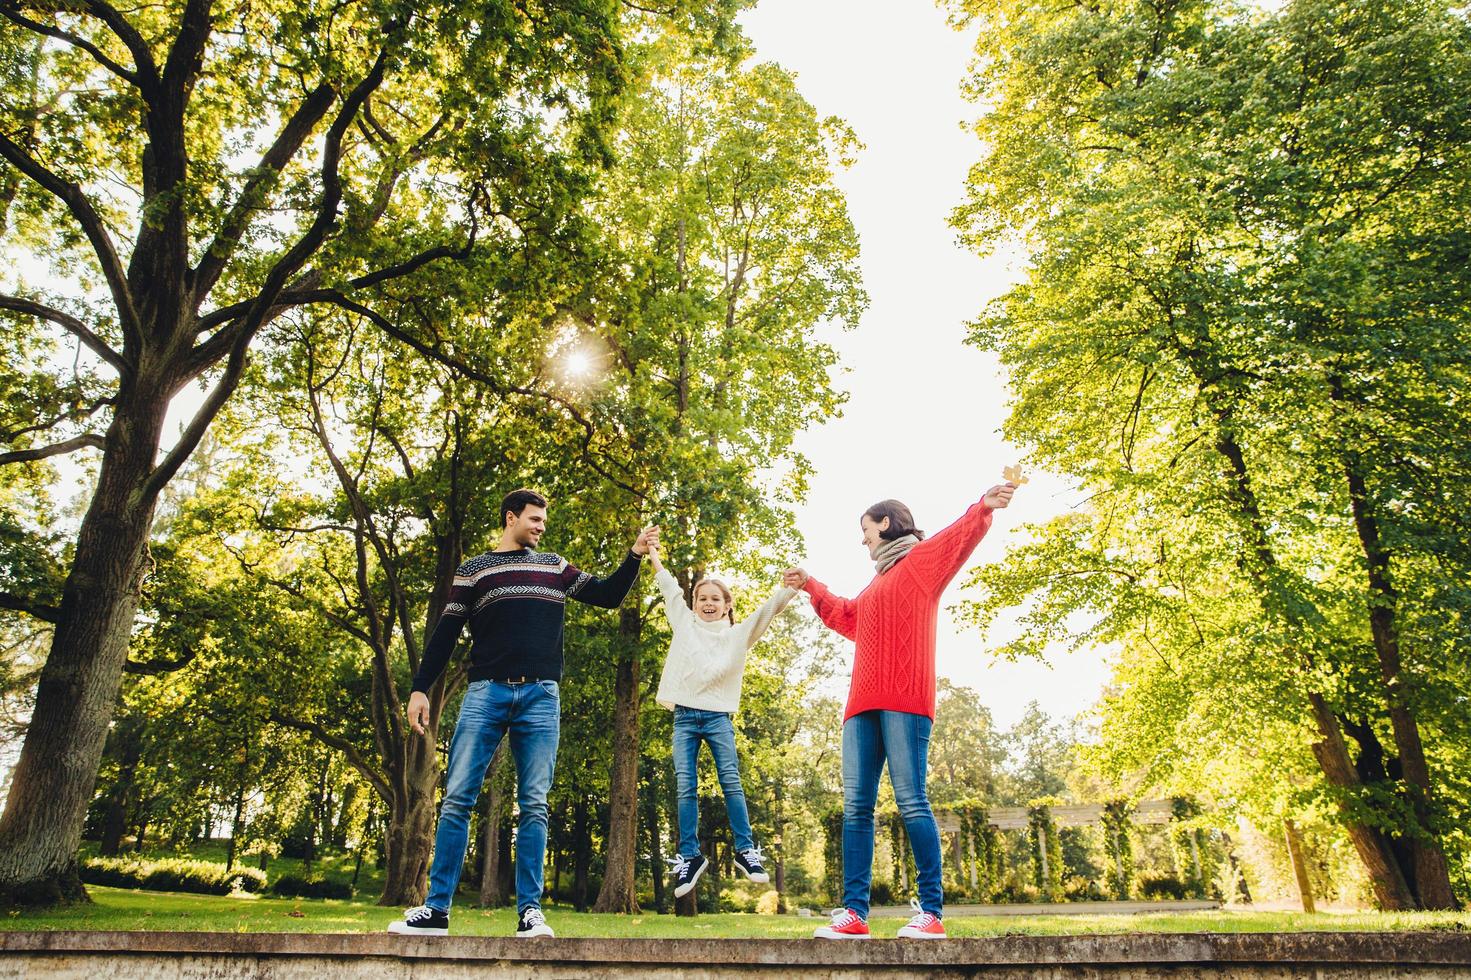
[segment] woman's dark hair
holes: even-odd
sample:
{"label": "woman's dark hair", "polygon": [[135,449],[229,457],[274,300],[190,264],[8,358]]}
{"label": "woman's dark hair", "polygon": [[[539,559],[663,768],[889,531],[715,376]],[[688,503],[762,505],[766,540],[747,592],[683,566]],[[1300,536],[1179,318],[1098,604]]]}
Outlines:
{"label": "woman's dark hair", "polygon": [[521,488],[513,491],[504,497],[500,509],[502,520],[504,527],[506,514],[509,513],[519,517],[528,505],[532,505],[544,508],[547,506],[547,499],[533,490]]}
{"label": "woman's dark hair", "polygon": [[915,528],[912,513],[906,505],[897,500],[888,499],[872,505],[863,514],[875,523],[881,523],[887,517],[889,521],[888,528],[880,532],[880,539],[885,540],[895,540],[910,534],[922,541],[925,536],[924,532]]}

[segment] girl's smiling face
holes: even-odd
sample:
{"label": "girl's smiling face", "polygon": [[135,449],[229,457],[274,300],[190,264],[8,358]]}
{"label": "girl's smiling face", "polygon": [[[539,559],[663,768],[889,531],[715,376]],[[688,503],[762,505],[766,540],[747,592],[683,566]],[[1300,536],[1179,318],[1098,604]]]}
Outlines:
{"label": "girl's smiling face", "polygon": [[694,594],[693,608],[697,616],[704,622],[714,622],[727,617],[731,607],[729,595],[721,584],[715,581],[704,581],[697,585]]}

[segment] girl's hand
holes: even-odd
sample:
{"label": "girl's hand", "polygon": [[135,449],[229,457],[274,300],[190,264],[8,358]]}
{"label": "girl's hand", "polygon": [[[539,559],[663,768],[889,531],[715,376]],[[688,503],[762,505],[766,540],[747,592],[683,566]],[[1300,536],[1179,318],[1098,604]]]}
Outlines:
{"label": "girl's hand", "polygon": [[783,575],[783,586],[797,590],[802,589],[809,577],[808,573],[803,569],[799,567],[787,568]]}
{"label": "girl's hand", "polygon": [[648,553],[652,565],[656,573],[663,571],[659,545],[656,536],[655,539],[651,542]]}

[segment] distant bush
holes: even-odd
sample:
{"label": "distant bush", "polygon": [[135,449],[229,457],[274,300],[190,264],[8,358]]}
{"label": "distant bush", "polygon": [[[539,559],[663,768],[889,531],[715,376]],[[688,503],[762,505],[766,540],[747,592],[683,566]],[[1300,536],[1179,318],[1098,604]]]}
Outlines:
{"label": "distant bush", "polygon": [[264,889],[267,880],[263,873],[255,869],[238,866],[228,870],[218,863],[180,859],[143,860],[135,857],[117,858],[96,857],[84,860],[80,867],[80,877],[85,883],[106,886],[217,895],[226,895],[236,890],[257,893]]}
{"label": "distant bush", "polygon": [[1091,901],[1103,901],[1108,898],[1103,892],[1098,880],[1081,876],[1072,876],[1064,881],[1064,893],[1066,900],[1078,902]]}
{"label": "distant bush", "polygon": [[1139,874],[1136,878],[1138,893],[1144,900],[1184,900],[1187,896],[1187,885],[1171,874],[1145,872]]}
{"label": "distant bush", "polygon": [[773,889],[765,892],[758,898],[755,908],[756,913],[763,915],[775,915],[779,913],[781,901],[781,895]]}
{"label": "distant bush", "polygon": [[353,895],[353,889],[347,883],[325,879],[319,876],[308,877],[292,874],[287,874],[278,879],[270,888],[278,896],[318,899],[350,899]]}

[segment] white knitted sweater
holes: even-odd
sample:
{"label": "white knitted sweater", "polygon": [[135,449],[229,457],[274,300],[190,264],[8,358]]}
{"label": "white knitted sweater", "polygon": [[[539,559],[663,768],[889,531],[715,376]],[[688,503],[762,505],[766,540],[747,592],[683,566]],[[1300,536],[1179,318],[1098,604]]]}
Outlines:
{"label": "white knitted sweater", "polygon": [[672,709],[677,705],[712,711],[735,712],[739,705],[746,655],[775,617],[797,593],[790,588],[778,588],[755,613],[735,625],[724,619],[713,622],[702,621],[686,603],[683,591],[668,569],[660,569],[654,578],[664,598],[664,607],[673,635],[656,698],[666,708]]}

